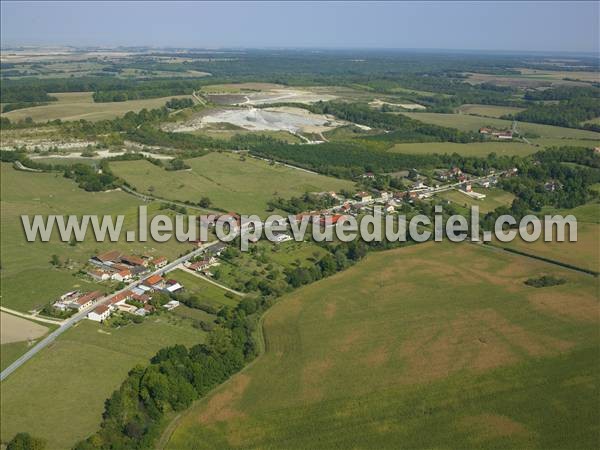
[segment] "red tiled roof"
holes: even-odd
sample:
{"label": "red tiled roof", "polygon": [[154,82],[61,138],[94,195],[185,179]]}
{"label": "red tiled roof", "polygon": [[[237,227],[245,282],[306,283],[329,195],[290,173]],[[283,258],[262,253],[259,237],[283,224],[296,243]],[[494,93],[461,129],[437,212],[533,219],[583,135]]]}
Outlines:
{"label": "red tiled roof", "polygon": [[123,255],[125,256],[121,256],[121,260],[125,262],[129,263],[133,265],[144,265],[145,261],[141,258],[136,256],[128,255]]}
{"label": "red tiled roof", "polygon": [[96,256],[95,258],[103,262],[117,260],[121,255],[120,251],[115,250],[102,253]]}
{"label": "red tiled roof", "polygon": [[79,305],[83,305],[91,301],[93,301],[101,297],[103,292],[99,291],[94,291],[85,294],[76,300],[76,301]]}
{"label": "red tiled roof", "polygon": [[99,315],[100,315],[109,310],[110,309],[108,305],[102,304],[95,308],[93,312]]}
{"label": "red tiled roof", "polygon": [[163,279],[160,275],[156,274],[151,276],[145,280],[144,279],[144,284],[151,286],[156,284],[162,281]]}

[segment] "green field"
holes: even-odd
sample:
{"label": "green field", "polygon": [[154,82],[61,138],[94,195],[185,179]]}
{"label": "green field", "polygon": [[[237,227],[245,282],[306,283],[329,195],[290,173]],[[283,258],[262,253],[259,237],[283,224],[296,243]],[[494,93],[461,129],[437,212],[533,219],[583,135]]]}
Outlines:
{"label": "green field", "polygon": [[197,296],[202,302],[219,307],[224,305],[235,306],[240,297],[236,296],[230,298],[225,295],[228,292],[193,274],[178,269],[169,273],[167,277],[179,281],[184,287],[185,293]]}
{"label": "green field", "polygon": [[436,153],[441,154],[446,153],[448,154],[457,153],[464,156],[470,156],[483,157],[493,152],[499,155],[512,156],[526,156],[542,149],[520,142],[491,142],[469,143],[433,142],[431,143],[406,143],[394,144],[388,151],[396,153],[411,154],[431,154]]}
{"label": "green field", "polygon": [[[374,254],[351,269],[284,296],[264,317],[266,351],[256,362],[192,407],[177,425],[166,448],[175,450],[213,448],[447,448],[450,442],[454,448],[596,448],[598,434],[599,390],[598,284],[595,278],[475,244],[428,244]],[[542,273],[558,275],[568,281],[565,285],[538,289],[526,286],[522,281]]]}
{"label": "green field", "polygon": [[[494,118],[480,117],[464,114],[421,113],[402,113],[405,115],[424,122],[449,127],[453,127],[465,131],[478,131],[480,127],[490,126],[502,129],[510,129],[512,125],[512,121]],[[598,146],[600,142],[600,133],[596,133],[591,131],[574,129],[533,123],[519,122],[518,127],[519,131],[526,133],[533,133],[541,137],[550,138],[556,138],[589,139],[595,141]]]}
{"label": "green field", "polygon": [[302,141],[300,138],[286,131],[251,131],[243,129],[229,130],[202,129],[194,132],[191,134],[196,134],[226,141],[230,141],[235,135],[246,135],[250,134],[254,136],[264,136],[269,137],[290,143],[301,143]]}
{"label": "green field", "polygon": [[60,119],[64,121],[69,121],[85,119],[91,121],[110,119],[121,116],[130,111],[139,111],[144,108],[149,109],[161,108],[170,98],[192,98],[188,96],[172,96],[168,97],[118,102],[93,103],[92,92],[75,92],[71,93],[56,93],[51,95],[58,98],[58,101],[51,102],[47,105],[15,110],[1,115],[7,117],[12,121],[18,121],[30,117],[36,122]]}
{"label": "green field", "polygon": [[[89,235],[86,241],[73,246],[59,240],[57,231],[48,243],[26,241],[22,227],[20,215],[51,214],[97,214],[126,215],[123,230],[135,229],[139,200],[122,192],[86,192],[78,187],[73,181],[65,178],[59,173],[33,173],[14,170],[10,164],[1,163],[2,197],[0,204],[2,232],[0,236],[2,251],[1,270],[2,294],[2,305],[24,312],[42,306],[60,294],[75,288],[90,290],[106,288],[73,275],[95,252],[117,248],[124,252],[163,255],[172,258],[190,249],[189,245],[179,243],[174,240],[160,244],[150,240],[145,243],[137,242],[125,243],[123,235],[121,243],[97,242]],[[58,256],[65,267],[55,268],[49,263],[53,254]],[[148,214],[156,214],[159,205],[150,205]]]}
{"label": "green field", "polygon": [[0,344],[0,371],[4,370],[8,366],[22,355],[27,352],[30,347],[28,342],[13,342],[15,343]]}
{"label": "green field", "polygon": [[128,161],[111,163],[111,167],[116,174],[124,179],[131,185],[136,187],[139,192],[151,193],[157,196],[174,200],[198,202],[203,196],[209,197],[215,207],[246,214],[266,215],[268,201],[277,197],[287,198],[300,195],[305,192],[336,191],[343,189],[352,189],[353,184],[349,181],[313,174],[279,165],[271,165],[264,161],[248,157],[243,162],[237,154],[212,152],[202,157],[185,161],[192,167],[190,171],[168,172],[146,161]]}
{"label": "green field", "polygon": [[458,112],[463,114],[467,114],[480,116],[495,117],[497,118],[507,114],[515,114],[525,109],[523,108],[502,106],[490,105],[469,104],[465,104],[458,108]]}
{"label": "green field", "polygon": [[487,195],[483,200],[477,200],[459,192],[456,189],[438,194],[439,197],[443,199],[448,200],[458,205],[468,208],[474,205],[479,206],[480,213],[485,214],[495,209],[500,206],[510,206],[515,198],[513,194],[502,190],[493,188],[488,189],[477,186],[473,186],[473,191]]}
{"label": "green field", "polygon": [[92,434],[99,426],[105,401],[122,382],[128,372],[137,364],[147,364],[149,359],[161,348],[175,344],[194,345],[203,341],[204,333],[192,327],[190,321],[167,314],[150,316],[141,324],[133,324],[117,329],[85,320],[63,334],[57,341],[19,369],[2,383],[1,414],[1,437],[3,442],[9,441],[16,432],[25,431],[48,440],[48,448],[54,450],[71,448],[76,442]]}
{"label": "green field", "polygon": [[533,242],[526,242],[518,238],[508,243],[496,243],[503,246],[579,267],[599,272],[600,268],[600,203],[590,203],[576,208],[565,210],[555,210],[548,208],[542,211],[540,217],[547,214],[559,214],[564,216],[571,214],[577,218],[577,242],[544,242],[540,240]]}

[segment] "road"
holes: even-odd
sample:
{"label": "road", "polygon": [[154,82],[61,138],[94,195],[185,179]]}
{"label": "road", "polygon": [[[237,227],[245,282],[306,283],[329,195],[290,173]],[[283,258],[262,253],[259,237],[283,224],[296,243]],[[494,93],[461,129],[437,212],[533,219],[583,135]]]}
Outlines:
{"label": "road", "polygon": [[[80,321],[86,318],[88,313],[99,305],[108,303],[114,296],[124,291],[131,289],[142,281],[134,281],[122,289],[106,297],[88,308],[78,312],[70,318],[63,322],[61,326],[35,345],[28,351],[0,373],[0,381],[4,380],[22,365],[43,349],[54,342],[63,333]],[[146,276],[145,278],[156,274],[161,275],[174,269],[179,265],[192,258],[208,248],[218,243],[220,241],[212,241],[173,261],[161,268]]]}
{"label": "road", "polygon": [[0,311],[27,319],[51,324],[60,326],[64,321],[59,319],[53,319],[41,317],[34,314],[27,314],[17,311],[4,307],[0,307]]}

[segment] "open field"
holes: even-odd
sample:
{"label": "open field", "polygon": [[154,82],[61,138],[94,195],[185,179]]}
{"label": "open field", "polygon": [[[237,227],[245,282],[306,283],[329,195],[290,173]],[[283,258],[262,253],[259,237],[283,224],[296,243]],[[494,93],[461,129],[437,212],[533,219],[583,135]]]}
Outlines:
{"label": "open field", "polygon": [[468,208],[474,205],[479,206],[479,210],[481,214],[485,214],[501,206],[510,206],[515,198],[514,194],[495,188],[486,189],[475,185],[473,187],[473,191],[487,195],[483,200],[477,200],[459,192],[458,190],[452,190],[438,194],[439,197],[443,199],[448,200],[458,205]]}
{"label": "open field", "polygon": [[0,344],[0,371],[4,370],[7,367],[11,364],[17,359],[29,350],[30,346],[28,342],[13,342],[15,343]]}
{"label": "open field", "polygon": [[201,278],[190,273],[179,269],[169,273],[167,277],[177,280],[184,286],[184,290],[186,294],[192,294],[196,296],[204,303],[218,307],[226,305],[234,306],[238,303],[239,297],[234,295],[232,299],[224,294],[228,292],[206,281]]}
{"label": "open field", "polygon": [[[117,248],[135,254],[145,252],[155,255],[164,255],[171,258],[188,250],[191,246],[173,241],[160,244],[151,241],[126,243],[123,235],[120,243],[96,242],[89,233],[85,241],[73,246],[59,240],[58,232],[53,233],[50,242],[27,242],[22,227],[20,215],[74,214],[125,215],[123,230],[134,229],[137,219],[138,199],[122,192],[86,192],[78,187],[72,180],[66,179],[59,173],[33,173],[15,170],[9,163],[2,163],[1,168],[2,183],[1,216],[2,233],[0,237],[2,249],[2,305],[24,312],[41,307],[60,294],[73,289],[93,290],[97,289],[106,290],[108,285],[101,286],[73,275],[95,252]],[[54,268],[49,262],[55,253],[61,262],[61,268]],[[149,208],[149,214],[157,214],[158,204],[151,204]]]}
{"label": "open field", "polygon": [[121,116],[130,111],[139,111],[144,108],[151,109],[162,107],[170,98],[192,98],[188,96],[173,96],[158,98],[117,102],[94,103],[91,92],[77,92],[73,93],[63,93],[49,94],[58,98],[58,102],[52,102],[47,105],[15,110],[1,115],[7,117],[12,121],[18,121],[30,117],[36,122],[43,122],[58,119],[65,121],[70,121],[83,119],[91,121],[110,119]]}
{"label": "open field", "polygon": [[132,324],[118,329],[107,326],[102,326],[90,321],[84,321],[62,335],[57,341],[26,364],[2,383],[1,412],[1,440],[6,443],[15,433],[25,430],[48,441],[48,448],[54,450],[71,448],[75,443],[93,433],[99,426],[105,401],[121,383],[129,371],[137,364],[144,364],[162,347],[177,344],[192,345],[202,342],[204,334],[191,326],[191,321],[168,315],[163,315],[156,317],[148,317],[142,324]]}
{"label": "open field", "polygon": [[45,335],[48,330],[48,328],[35,322],[3,312],[0,312],[0,344],[6,344],[26,341],[35,340]]}
{"label": "open field", "polygon": [[[179,422],[166,448],[178,450],[212,448],[396,448],[446,448],[451,441],[458,448],[592,448],[597,444],[599,338],[597,279],[534,260],[473,244],[430,243],[374,254],[352,268],[283,297],[264,317],[266,351],[254,364],[194,405]],[[536,289],[522,283],[541,274],[552,274],[568,280],[565,285]]]}
{"label": "open field", "polygon": [[540,240],[533,242],[526,242],[518,238],[508,243],[495,243],[501,246],[518,250],[531,254],[595,271],[600,271],[600,203],[590,203],[576,208],[565,210],[544,210],[541,215],[552,214],[559,214],[565,216],[572,213],[577,219],[577,242],[544,242]]}
{"label": "open field", "polygon": [[457,153],[464,156],[476,156],[483,157],[493,152],[499,155],[514,156],[525,156],[537,152],[540,148],[520,142],[489,142],[471,143],[434,142],[430,143],[404,143],[394,144],[388,151],[395,153],[414,154],[431,154],[436,153],[441,154],[446,153],[448,154]]}
{"label": "open field", "polygon": [[213,152],[202,157],[186,160],[187,164],[191,166],[191,170],[178,172],[166,171],[146,161],[128,161],[111,163],[112,170],[119,176],[126,180],[140,192],[150,192],[161,197],[176,200],[186,200],[197,202],[204,196],[208,196],[214,206],[240,213],[266,215],[268,201],[276,197],[288,198],[305,192],[338,191],[342,189],[351,189],[353,184],[349,181],[313,174],[279,165],[271,165],[264,161],[248,157],[242,162],[238,154]]}
{"label": "open field", "polygon": [[[501,119],[473,116],[466,114],[419,113],[401,113],[410,117],[427,123],[431,123],[442,126],[453,127],[465,131],[478,131],[481,127],[490,126],[501,129],[510,129],[512,125],[511,121]],[[597,146],[600,142],[600,133],[596,133],[588,130],[582,130],[539,124],[522,122],[518,122],[518,129],[524,133],[533,133],[543,138],[576,139],[588,139],[594,141]],[[535,142],[535,138],[530,140]]]}
{"label": "open field", "polygon": [[[508,86],[520,88],[539,88],[559,85],[580,86],[588,86],[592,82],[598,82],[599,76],[597,72],[575,71],[556,71],[520,68],[520,74],[508,74],[504,75],[498,74],[472,73],[466,73],[470,76],[467,81],[474,84],[489,83],[501,86]],[[569,77],[569,80],[564,79]]]}
{"label": "open field", "polygon": [[464,114],[493,117],[500,117],[507,114],[515,114],[525,109],[523,108],[502,106],[490,105],[469,104],[465,104],[458,108],[458,112]]}

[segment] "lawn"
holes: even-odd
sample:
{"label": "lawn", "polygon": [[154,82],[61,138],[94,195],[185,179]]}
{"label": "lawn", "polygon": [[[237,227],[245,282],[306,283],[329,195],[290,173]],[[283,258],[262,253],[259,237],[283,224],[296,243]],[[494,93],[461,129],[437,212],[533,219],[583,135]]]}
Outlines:
{"label": "lawn", "polygon": [[394,144],[388,151],[395,153],[412,154],[431,154],[436,153],[441,154],[446,153],[448,154],[457,153],[463,156],[470,156],[483,157],[493,152],[499,155],[510,156],[526,156],[542,149],[520,142],[489,142],[469,143],[433,142],[431,143],[404,143]]}
{"label": "lawn", "polygon": [[[431,243],[374,254],[350,269],[285,296],[265,315],[266,352],[252,365],[192,407],[179,422],[166,448],[177,450],[211,448],[411,448],[446,448],[451,441],[456,448],[594,448],[597,444],[598,391],[599,383],[598,295],[596,279],[530,259],[471,244]],[[526,286],[522,281],[546,272],[568,280],[564,285],[539,289]]]}
{"label": "lawn", "polygon": [[44,122],[59,119],[64,121],[85,120],[94,121],[110,119],[121,116],[130,111],[139,111],[144,108],[149,109],[161,108],[170,98],[192,98],[188,96],[172,96],[159,98],[136,100],[131,100],[120,102],[110,102],[94,103],[91,92],[74,92],[72,93],[56,93],[51,95],[58,98],[58,101],[51,102],[47,105],[20,109],[2,114],[2,117],[6,117],[13,121],[18,121],[30,117],[36,122]]}
{"label": "lawn", "polygon": [[204,156],[185,161],[192,167],[189,171],[170,172],[145,161],[124,161],[111,163],[111,167],[116,174],[126,180],[139,191],[174,200],[198,202],[203,196],[209,197],[214,206],[239,213],[267,216],[268,201],[277,197],[287,198],[300,195],[305,192],[338,191],[342,189],[352,189],[353,183],[348,181],[309,173],[280,165],[271,165],[264,161],[248,157],[241,161],[238,154],[213,152]]}
{"label": "lawn", "polygon": [[141,324],[132,324],[119,329],[99,325],[87,320],[79,323],[76,327],[66,332],[53,344],[27,363],[2,383],[1,414],[1,442],[7,442],[17,432],[25,431],[48,441],[48,448],[54,450],[71,448],[78,441],[88,436],[98,429],[105,401],[122,382],[129,371],[137,364],[147,364],[150,358],[161,348],[175,344],[194,345],[202,341],[205,334],[191,326],[191,321],[165,314],[157,317],[150,316]]}
{"label": "lawn", "polygon": [[495,188],[488,189],[477,186],[473,186],[473,191],[480,193],[485,194],[486,198],[482,200],[477,200],[455,190],[447,191],[437,195],[441,198],[450,201],[466,208],[469,208],[474,205],[479,206],[479,210],[482,215],[495,209],[500,206],[510,206],[515,198],[514,194]]}
{"label": "lawn", "polygon": [[179,269],[168,273],[168,278],[174,279],[178,281],[184,286],[184,290],[186,294],[192,294],[200,298],[203,303],[219,307],[224,305],[235,306],[240,298],[238,295],[231,298],[225,295],[228,292],[223,289],[195,275]]}
{"label": "lawn", "polygon": [[466,104],[458,107],[458,112],[466,114],[481,116],[494,117],[498,118],[504,115],[509,114],[515,114],[525,109],[523,108],[502,106],[490,105],[470,104]]}
{"label": "lawn", "polygon": [[[76,288],[86,290],[107,289],[99,285],[73,275],[91,256],[99,251],[117,248],[124,252],[163,255],[171,258],[189,250],[191,246],[171,240],[165,243],[147,242],[124,242],[124,235],[120,243],[97,242],[90,236],[83,242],[73,246],[58,240],[58,232],[54,233],[50,242],[27,242],[22,227],[20,215],[74,214],[125,215],[123,230],[134,229],[137,221],[137,209],[140,201],[134,197],[119,191],[89,193],[79,188],[72,180],[66,179],[59,173],[33,173],[15,170],[9,163],[1,163],[2,195],[0,204],[2,232],[0,236],[2,251],[1,270],[2,294],[2,305],[24,312],[42,306],[60,294]],[[55,253],[62,263],[62,268],[54,268],[49,262]],[[158,205],[149,205],[149,215],[157,213]]]}

